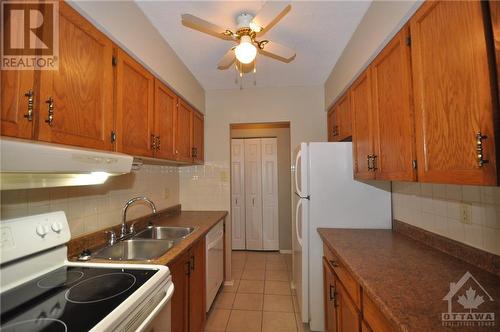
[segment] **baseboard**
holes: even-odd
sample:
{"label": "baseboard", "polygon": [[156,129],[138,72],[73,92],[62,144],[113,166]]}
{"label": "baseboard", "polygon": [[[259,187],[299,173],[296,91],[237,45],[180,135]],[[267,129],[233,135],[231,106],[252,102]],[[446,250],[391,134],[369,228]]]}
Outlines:
{"label": "baseboard", "polygon": [[282,254],[292,254],[292,250],[280,250],[278,251]]}
{"label": "baseboard", "polygon": [[224,286],[233,286],[234,284],[234,280],[230,280],[232,281],[224,281]]}

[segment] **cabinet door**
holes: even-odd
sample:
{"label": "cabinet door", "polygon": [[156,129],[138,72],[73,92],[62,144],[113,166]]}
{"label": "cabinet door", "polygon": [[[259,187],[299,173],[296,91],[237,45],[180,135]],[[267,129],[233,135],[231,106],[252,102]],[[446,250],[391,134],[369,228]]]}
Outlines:
{"label": "cabinet door", "polygon": [[416,172],[412,165],[415,159],[414,144],[414,128],[412,98],[410,48],[407,43],[409,36],[409,27],[404,27],[376,58],[370,67],[373,87],[373,101],[376,163],[376,178],[385,180],[416,181]]}
{"label": "cabinet door", "polygon": [[261,148],[261,139],[245,139],[245,190],[246,232],[246,248],[249,250],[263,250],[263,245],[262,230],[263,226],[262,219],[262,191]]}
{"label": "cabinet door", "polygon": [[[113,90],[112,43],[109,39],[64,2],[59,2],[59,70],[42,70],[41,77],[40,114],[38,139],[51,142],[107,150],[112,150],[111,133],[113,126]],[[49,119],[51,112],[53,117],[51,122]]]}
{"label": "cabinet door", "polygon": [[[33,123],[39,118],[35,112],[35,99],[39,99],[38,92],[35,88],[34,82],[35,72],[31,70],[1,70],[1,98],[0,102],[1,114],[1,135],[27,139],[33,138]],[[32,101],[29,102],[30,97]],[[36,106],[38,108],[38,103]]]}
{"label": "cabinet door", "polygon": [[175,160],[175,146],[174,139],[175,129],[175,117],[177,100],[177,96],[161,82],[155,78],[154,116],[154,133],[157,137],[155,156],[158,158],[164,159]]}
{"label": "cabinet door", "polygon": [[335,279],[334,274],[330,267],[325,258],[323,258],[323,269],[324,291],[324,299],[325,321],[325,330],[328,332],[336,332],[337,330],[336,308],[335,303],[336,290],[335,289]]}
{"label": "cabinet door", "polygon": [[117,139],[117,151],[134,155],[152,157],[154,153],[153,125],[154,113],[154,77],[142,66],[122,50],[118,48],[117,55],[117,80],[116,85],[117,107],[116,121]]}
{"label": "cabinet door", "polygon": [[351,113],[350,100],[348,94],[347,94],[341,98],[338,103],[337,110],[338,108],[338,116],[337,141],[343,141],[347,139],[352,136]]}
{"label": "cabinet door", "polygon": [[277,138],[261,138],[261,145],[262,173],[262,222],[263,228],[262,233],[263,249],[268,250],[279,250],[279,230],[278,207],[278,177],[277,154]]}
{"label": "cabinet door", "polygon": [[206,250],[205,245],[205,239],[204,237],[194,245],[191,250],[191,269],[189,291],[189,332],[201,332],[204,326],[206,312],[205,308],[206,304],[206,295],[205,288],[206,284],[205,273],[205,254]]}
{"label": "cabinet door", "polygon": [[193,135],[192,133],[192,151],[193,161],[196,163],[202,164],[204,160],[204,115],[194,110],[192,120]]}
{"label": "cabinet door", "polygon": [[349,297],[347,292],[344,288],[340,282],[336,282],[336,291],[337,289],[336,299],[337,309],[338,331],[347,332],[359,332],[360,328],[360,315],[355,305]]}
{"label": "cabinet door", "polygon": [[[416,142],[418,161],[418,176],[420,181],[429,182],[488,185],[497,185],[497,176],[495,154],[495,139],[493,126],[498,108],[492,94],[492,73],[489,66],[492,54],[488,49],[482,6],[487,3],[480,1],[430,1],[423,4],[410,21],[412,44],[412,59],[416,128]],[[481,166],[476,149],[482,147],[484,159],[490,160]],[[484,135],[484,139],[478,138],[477,134]]]}
{"label": "cabinet door", "polygon": [[[496,68],[498,95],[500,98],[500,1],[489,1],[490,11],[491,20],[492,24],[493,35],[495,50]],[[497,133],[500,128],[495,128]]]}
{"label": "cabinet door", "polygon": [[338,138],[338,114],[337,109],[338,108],[334,107],[328,112],[327,117],[328,141],[333,142],[338,141],[337,136]]}
{"label": "cabinet door", "polygon": [[351,88],[350,93],[353,121],[353,130],[352,134],[353,146],[353,156],[354,178],[359,179],[374,179],[375,173],[371,170],[369,157],[373,154],[373,131],[372,110],[371,79],[370,72],[368,69],[358,78]]}
{"label": "cabinet door", "polygon": [[245,249],[245,197],[244,156],[244,139],[231,139],[231,197],[232,201],[231,203],[232,233],[232,249]]}
{"label": "cabinet door", "polygon": [[179,99],[176,115],[176,133],[175,137],[176,153],[176,159],[179,161],[188,162],[192,162],[192,153],[191,149],[192,145],[192,121],[193,111],[191,107],[181,99]]}
{"label": "cabinet door", "polygon": [[188,313],[189,315],[189,288],[190,258],[189,251],[187,253],[178,258],[174,263],[168,266],[170,270],[175,289],[172,299],[172,306],[171,313],[172,319],[171,323],[172,327],[172,331],[186,332],[189,331],[188,326],[189,318]]}

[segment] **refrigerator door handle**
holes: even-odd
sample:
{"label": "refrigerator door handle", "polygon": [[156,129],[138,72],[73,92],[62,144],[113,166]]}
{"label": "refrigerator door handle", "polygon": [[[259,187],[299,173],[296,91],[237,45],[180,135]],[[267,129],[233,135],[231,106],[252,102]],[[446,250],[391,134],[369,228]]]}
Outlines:
{"label": "refrigerator door handle", "polygon": [[310,200],[310,195],[306,196],[302,196],[300,195],[296,192],[295,191],[295,195],[299,197],[301,199],[305,199]]}
{"label": "refrigerator door handle", "polygon": [[296,213],[295,217],[296,223],[296,228],[295,226],[297,240],[300,246],[302,247],[302,239],[300,235],[299,234],[299,224],[301,224],[303,223],[299,222],[298,216],[299,218],[299,209],[302,204],[302,200],[299,200],[296,207]]}
{"label": "refrigerator door handle", "polygon": [[300,189],[299,190],[298,177],[298,169],[299,161],[301,158],[301,150],[299,150],[296,157],[295,164],[295,180],[296,192],[300,198],[301,196],[302,198],[302,193]]}

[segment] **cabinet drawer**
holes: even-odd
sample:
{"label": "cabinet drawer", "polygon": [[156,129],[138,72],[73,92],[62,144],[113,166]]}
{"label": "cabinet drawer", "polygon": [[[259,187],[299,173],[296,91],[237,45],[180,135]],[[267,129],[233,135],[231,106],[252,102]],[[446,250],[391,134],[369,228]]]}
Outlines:
{"label": "cabinet drawer", "polygon": [[393,325],[378,308],[378,306],[363,292],[363,315],[364,319],[368,324],[373,332],[388,332],[397,330]]}
{"label": "cabinet drawer", "polygon": [[329,264],[333,269],[336,275],[359,310],[361,307],[361,295],[360,286],[347,270],[345,267],[326,245],[324,245],[324,255]]}

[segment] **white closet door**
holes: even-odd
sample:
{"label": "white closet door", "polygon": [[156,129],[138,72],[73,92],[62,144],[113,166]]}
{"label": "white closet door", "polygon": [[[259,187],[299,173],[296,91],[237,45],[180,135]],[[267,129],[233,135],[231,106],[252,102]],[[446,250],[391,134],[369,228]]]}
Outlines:
{"label": "white closet door", "polygon": [[245,240],[245,197],[244,158],[244,139],[231,139],[231,186],[232,196],[231,208],[232,230],[232,249],[246,249]]}
{"label": "white closet door", "polygon": [[263,232],[263,250],[279,250],[279,225],[278,202],[278,181],[277,158],[277,138],[264,138],[261,140],[262,169],[262,186]]}
{"label": "white closet door", "polygon": [[246,248],[250,250],[263,250],[262,226],[263,228],[262,219],[261,170],[261,139],[245,139],[245,200],[246,204],[245,208],[246,216]]}

